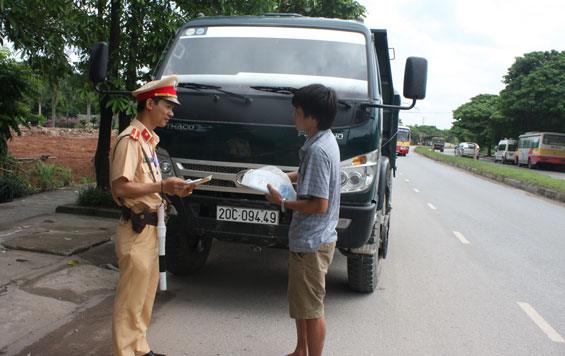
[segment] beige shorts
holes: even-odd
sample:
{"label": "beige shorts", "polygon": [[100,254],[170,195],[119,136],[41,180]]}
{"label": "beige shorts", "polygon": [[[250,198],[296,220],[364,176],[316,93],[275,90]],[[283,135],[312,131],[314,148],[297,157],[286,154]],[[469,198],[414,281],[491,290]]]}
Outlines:
{"label": "beige shorts", "polygon": [[289,276],[288,291],[289,309],[290,317],[296,319],[314,319],[324,317],[324,305],[323,303],[326,292],[325,287],[325,278],[329,267],[333,259],[336,243],[333,242],[321,245],[317,252],[313,253],[305,253],[289,252]]}

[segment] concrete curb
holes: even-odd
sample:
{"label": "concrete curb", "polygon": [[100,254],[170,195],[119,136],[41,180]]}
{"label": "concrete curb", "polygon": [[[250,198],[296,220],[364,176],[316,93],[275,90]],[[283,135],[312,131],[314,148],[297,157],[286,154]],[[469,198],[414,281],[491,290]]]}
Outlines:
{"label": "concrete curb", "polygon": [[454,163],[423,154],[415,151],[415,152],[424,157],[468,171],[472,173],[513,187],[519,189],[526,191],[532,194],[539,195],[549,199],[564,203],[565,203],[565,192],[560,192],[524,183],[520,181],[504,177],[496,176],[493,174],[486,172],[482,172],[477,169]]}

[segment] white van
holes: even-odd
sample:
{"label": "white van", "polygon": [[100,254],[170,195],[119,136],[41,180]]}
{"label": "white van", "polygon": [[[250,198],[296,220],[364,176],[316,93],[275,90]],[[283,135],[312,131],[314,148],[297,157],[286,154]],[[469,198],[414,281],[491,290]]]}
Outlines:
{"label": "white van", "polygon": [[515,152],[517,148],[517,140],[511,139],[504,139],[499,141],[494,156],[494,162],[500,161],[504,164],[508,162],[514,163],[514,158]]}

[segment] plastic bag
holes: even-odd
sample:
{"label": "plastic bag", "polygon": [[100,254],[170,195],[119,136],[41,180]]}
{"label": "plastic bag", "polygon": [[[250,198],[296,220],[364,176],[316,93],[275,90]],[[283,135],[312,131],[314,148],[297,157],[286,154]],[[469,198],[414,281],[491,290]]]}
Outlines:
{"label": "plastic bag", "polygon": [[266,166],[256,169],[252,169],[246,172],[242,178],[241,184],[248,187],[265,193],[270,193],[266,185],[269,184],[280,193],[282,197],[288,200],[296,200],[296,193],[289,178],[283,171],[276,167],[272,166]]}

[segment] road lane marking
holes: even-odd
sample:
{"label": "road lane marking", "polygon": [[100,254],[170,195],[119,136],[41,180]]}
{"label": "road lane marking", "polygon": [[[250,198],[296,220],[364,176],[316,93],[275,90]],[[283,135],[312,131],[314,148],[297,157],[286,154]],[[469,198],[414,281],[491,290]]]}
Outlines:
{"label": "road lane marking", "polygon": [[417,193],[421,192],[416,188],[414,188],[414,191]]}
{"label": "road lane marking", "polygon": [[523,310],[536,324],[552,341],[559,343],[565,343],[565,339],[555,331],[545,319],[530,305],[528,303],[520,302],[516,302]]}
{"label": "road lane marking", "polygon": [[437,209],[433,204],[429,203],[426,204],[428,205],[430,209],[434,210],[438,210]]}
{"label": "road lane marking", "polygon": [[453,231],[454,235],[459,239],[461,243],[466,244],[470,244],[470,243],[461,233],[457,231]]}

